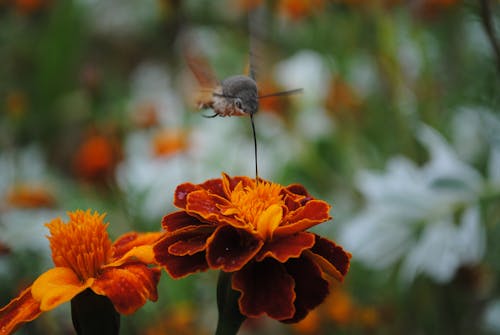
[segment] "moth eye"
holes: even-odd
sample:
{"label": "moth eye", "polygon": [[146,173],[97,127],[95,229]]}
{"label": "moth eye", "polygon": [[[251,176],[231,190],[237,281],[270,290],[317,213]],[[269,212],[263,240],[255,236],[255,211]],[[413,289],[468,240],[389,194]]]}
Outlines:
{"label": "moth eye", "polygon": [[238,109],[242,109],[242,103],[240,99],[236,99],[235,101],[235,105]]}

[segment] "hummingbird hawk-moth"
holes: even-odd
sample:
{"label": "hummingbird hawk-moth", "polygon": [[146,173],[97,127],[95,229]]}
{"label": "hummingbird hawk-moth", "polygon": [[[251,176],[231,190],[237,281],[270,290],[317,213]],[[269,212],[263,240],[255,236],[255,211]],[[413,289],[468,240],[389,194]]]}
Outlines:
{"label": "hummingbird hawk-moth", "polygon": [[197,103],[199,109],[213,109],[213,115],[203,116],[210,118],[232,116],[250,116],[254,143],[255,169],[256,179],[258,182],[257,142],[254,119],[254,114],[259,110],[259,100],[272,97],[289,95],[299,93],[302,89],[296,89],[259,95],[258,85],[256,79],[256,59],[255,48],[258,41],[255,35],[256,29],[255,21],[251,21],[251,16],[249,16],[250,45],[249,60],[249,75],[236,75],[230,76],[220,81],[215,76],[209,63],[201,57],[199,53],[189,52],[189,49],[185,50],[185,56],[187,64],[193,73],[202,89],[211,93],[199,99]]}

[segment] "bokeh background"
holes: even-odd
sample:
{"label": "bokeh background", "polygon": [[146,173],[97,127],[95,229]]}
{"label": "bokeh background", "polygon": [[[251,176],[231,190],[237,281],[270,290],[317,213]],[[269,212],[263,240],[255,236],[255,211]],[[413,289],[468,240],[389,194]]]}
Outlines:
{"label": "bokeh background", "polygon": [[[249,118],[204,118],[194,105],[199,89],[184,60],[183,45],[189,45],[203,56],[221,79],[229,75],[245,73],[248,61],[249,32],[247,14],[256,4],[267,7],[260,21],[258,85],[262,93],[302,87],[304,92],[296,96],[263,100],[255,119],[258,135],[260,177],[283,184],[302,183],[315,196],[331,203],[334,220],[315,228],[353,253],[351,269],[344,284],[336,284],[328,300],[298,325],[286,325],[264,318],[245,322],[240,334],[500,334],[500,54],[494,50],[500,43],[500,3],[496,0],[279,0],[269,1],[247,0],[0,0],[0,305],[4,305],[52,264],[44,223],[70,210],[91,208],[106,213],[112,238],[131,230],[158,231],[162,216],[173,210],[172,199],[175,185],[220,177],[222,170],[232,175],[254,175],[253,146]],[[164,273],[159,288],[159,302],[149,302],[133,316],[122,317],[122,334],[213,334],[217,317],[215,299],[216,273],[209,272],[174,281]],[[73,334],[68,303],[24,326],[18,334]]]}

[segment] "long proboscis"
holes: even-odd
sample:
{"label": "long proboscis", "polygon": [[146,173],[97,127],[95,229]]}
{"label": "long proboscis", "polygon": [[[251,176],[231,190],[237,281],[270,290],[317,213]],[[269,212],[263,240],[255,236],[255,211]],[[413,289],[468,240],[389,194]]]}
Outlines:
{"label": "long proboscis", "polygon": [[258,164],[257,145],[256,131],[255,128],[254,117],[253,119],[254,114],[250,114],[250,118],[252,130],[253,138],[254,149],[255,169],[256,181],[257,185],[259,183]]}

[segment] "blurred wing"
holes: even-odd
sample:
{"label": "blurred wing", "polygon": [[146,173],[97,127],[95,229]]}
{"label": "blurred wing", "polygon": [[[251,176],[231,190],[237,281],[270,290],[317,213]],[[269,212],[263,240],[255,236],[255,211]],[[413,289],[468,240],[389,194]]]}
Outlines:
{"label": "blurred wing", "polygon": [[213,90],[219,83],[207,59],[203,57],[198,52],[195,56],[194,50],[184,50],[186,62],[202,89],[208,89]]}
{"label": "blurred wing", "polygon": [[192,47],[195,44],[191,42],[189,47],[184,47],[183,50],[185,60],[189,68],[195,77],[199,87],[191,93],[191,100],[195,107],[199,109],[212,108],[213,104],[213,93],[219,85],[219,83],[207,59],[199,52]]}
{"label": "blurred wing", "polygon": [[264,36],[265,28],[265,17],[266,13],[263,5],[260,5],[249,11],[248,16],[249,44],[249,63],[248,74],[252,79],[256,80],[258,74],[262,69],[262,53],[263,49],[262,42]]}

